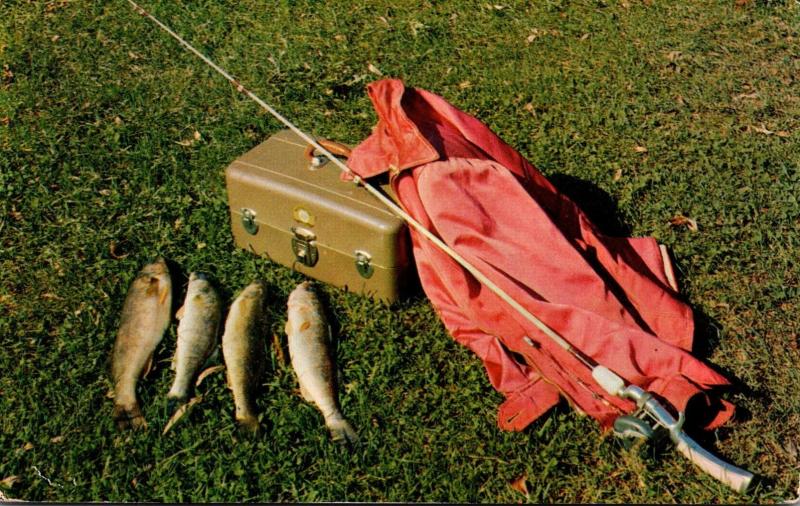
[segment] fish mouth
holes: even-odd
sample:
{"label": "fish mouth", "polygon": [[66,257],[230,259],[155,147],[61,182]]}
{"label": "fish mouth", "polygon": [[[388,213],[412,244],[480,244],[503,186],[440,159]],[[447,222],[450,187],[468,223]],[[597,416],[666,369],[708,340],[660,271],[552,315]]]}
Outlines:
{"label": "fish mouth", "polygon": [[143,275],[155,276],[169,273],[169,270],[165,260],[163,257],[158,257],[156,260],[144,266],[140,271],[140,275],[145,276]]}
{"label": "fish mouth", "polygon": [[313,293],[316,293],[318,288],[317,284],[310,280],[306,280],[297,285],[296,290],[301,291],[299,292],[306,291]]}
{"label": "fish mouth", "polygon": [[249,285],[247,286],[245,290],[248,291],[254,291],[263,292],[266,288],[266,282],[264,281],[259,279],[254,281]]}
{"label": "fish mouth", "polygon": [[249,299],[254,298],[258,298],[263,296],[266,290],[266,283],[261,280],[256,280],[245,287],[240,293],[238,297],[247,298]]}
{"label": "fish mouth", "polygon": [[208,281],[208,277],[205,273],[199,272],[191,272],[189,277],[189,281],[191,282],[197,280]]}

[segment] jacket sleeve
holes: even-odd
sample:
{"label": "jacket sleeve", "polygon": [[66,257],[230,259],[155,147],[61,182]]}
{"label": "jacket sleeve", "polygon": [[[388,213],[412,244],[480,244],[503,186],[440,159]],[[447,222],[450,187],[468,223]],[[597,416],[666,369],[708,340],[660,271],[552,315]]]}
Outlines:
{"label": "jacket sleeve", "polygon": [[426,258],[424,250],[416,250],[415,257],[426,292],[444,324],[456,341],[467,347],[479,357],[483,363],[492,386],[506,397],[506,401],[500,406],[498,413],[498,425],[501,429],[520,431],[559,402],[560,396],[557,389],[542,379],[540,375],[527,365],[514,359],[508,349],[504,346],[499,338],[481,330],[464,312],[446,290],[441,282],[435,282],[436,272]]}

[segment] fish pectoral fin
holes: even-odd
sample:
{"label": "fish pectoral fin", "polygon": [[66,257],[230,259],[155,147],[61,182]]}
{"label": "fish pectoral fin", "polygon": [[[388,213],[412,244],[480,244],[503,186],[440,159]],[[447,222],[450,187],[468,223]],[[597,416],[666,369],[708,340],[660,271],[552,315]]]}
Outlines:
{"label": "fish pectoral fin", "polygon": [[310,403],[314,403],[313,397],[311,396],[310,392],[301,385],[299,389],[301,395],[304,400]]}
{"label": "fish pectoral fin", "polygon": [[288,319],[284,328],[285,332],[287,335],[291,335],[293,331],[293,330],[290,319],[289,321]]}
{"label": "fish pectoral fin", "polygon": [[301,324],[299,331],[303,331],[308,329],[311,325],[311,322],[307,320]]}
{"label": "fish pectoral fin", "polygon": [[147,359],[146,363],[141,376],[145,377],[150,373],[153,368],[153,363],[154,355],[152,352]]}
{"label": "fish pectoral fin", "polygon": [[185,311],[185,305],[182,305],[177,311],[175,316],[177,320],[181,320],[183,318]]}

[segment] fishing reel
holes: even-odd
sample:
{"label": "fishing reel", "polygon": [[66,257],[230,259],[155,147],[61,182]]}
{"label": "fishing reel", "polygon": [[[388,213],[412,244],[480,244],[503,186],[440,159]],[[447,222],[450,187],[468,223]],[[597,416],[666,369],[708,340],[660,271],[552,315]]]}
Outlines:
{"label": "fishing reel", "polygon": [[678,419],[669,424],[647,408],[650,400],[656,401],[650,393],[644,391],[637,387],[631,386],[626,388],[623,396],[635,401],[637,406],[633,413],[619,416],[613,423],[613,435],[622,440],[623,446],[628,448],[638,441],[647,441],[652,440],[656,437],[658,428],[664,428],[670,435],[681,432],[685,421],[685,416],[683,412],[678,413]]}

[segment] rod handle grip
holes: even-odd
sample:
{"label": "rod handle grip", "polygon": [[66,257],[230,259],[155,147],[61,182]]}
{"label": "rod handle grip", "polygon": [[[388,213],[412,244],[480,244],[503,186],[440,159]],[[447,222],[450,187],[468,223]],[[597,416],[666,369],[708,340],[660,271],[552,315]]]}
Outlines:
{"label": "rod handle grip", "polygon": [[743,494],[748,490],[754,476],[753,474],[745,470],[723,461],[703,448],[687,435],[683,432],[671,432],[671,437],[676,445],[678,451],[702,470],[708,474],[731,488],[738,493]]}
{"label": "rod handle grip", "polygon": [[625,389],[625,382],[621,377],[606,367],[601,365],[598,365],[592,368],[592,377],[608,394],[615,396],[622,396]]}

